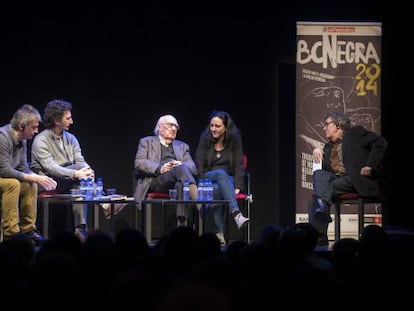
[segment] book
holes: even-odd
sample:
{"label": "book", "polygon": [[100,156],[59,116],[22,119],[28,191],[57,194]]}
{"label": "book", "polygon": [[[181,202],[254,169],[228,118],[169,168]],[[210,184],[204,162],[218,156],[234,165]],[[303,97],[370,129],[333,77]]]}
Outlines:
{"label": "book", "polygon": [[107,200],[112,201],[121,200],[125,200],[127,199],[127,195],[117,194],[113,194],[111,195],[103,196],[99,199],[102,200]]}

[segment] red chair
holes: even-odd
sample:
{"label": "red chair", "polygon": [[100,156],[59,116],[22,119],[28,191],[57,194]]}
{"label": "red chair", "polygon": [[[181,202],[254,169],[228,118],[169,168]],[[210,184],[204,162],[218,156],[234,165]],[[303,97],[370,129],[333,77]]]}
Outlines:
{"label": "red chair", "polygon": [[[169,200],[169,194],[160,192],[148,192],[145,198],[142,202],[141,217],[141,229],[149,244],[153,243],[152,242],[152,219],[153,205],[160,205],[163,200]],[[132,193],[134,193],[139,177],[139,172],[134,167],[132,177]],[[163,209],[161,219],[165,222],[165,214],[164,216],[165,211]],[[165,223],[162,223],[163,231],[165,228]],[[136,218],[134,223],[138,224],[138,219]]]}
{"label": "red chair", "polygon": [[[239,201],[242,201],[244,205],[244,216],[250,219],[245,229],[242,233],[243,235],[243,239],[244,239],[249,243],[250,243],[251,235],[251,205],[253,201],[253,196],[251,192],[250,181],[250,174],[247,170],[247,157],[244,153],[243,158],[243,164],[245,172],[246,180],[246,191],[242,193],[238,193],[235,198]],[[246,236],[244,236],[245,234],[246,232]]]}

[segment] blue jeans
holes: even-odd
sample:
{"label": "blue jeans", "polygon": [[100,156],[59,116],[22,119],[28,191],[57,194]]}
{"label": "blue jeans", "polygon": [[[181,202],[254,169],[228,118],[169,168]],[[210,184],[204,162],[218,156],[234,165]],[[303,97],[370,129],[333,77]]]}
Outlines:
{"label": "blue jeans", "polygon": [[[213,170],[207,172],[204,177],[208,178],[212,181],[214,189],[213,190],[213,196],[215,200],[225,200],[229,201],[229,210],[230,214],[240,211],[238,205],[235,194],[234,180],[233,176],[230,176],[225,170],[221,169]],[[223,206],[219,205],[211,209],[212,214],[214,223],[216,227],[217,232],[224,232],[224,223]]]}

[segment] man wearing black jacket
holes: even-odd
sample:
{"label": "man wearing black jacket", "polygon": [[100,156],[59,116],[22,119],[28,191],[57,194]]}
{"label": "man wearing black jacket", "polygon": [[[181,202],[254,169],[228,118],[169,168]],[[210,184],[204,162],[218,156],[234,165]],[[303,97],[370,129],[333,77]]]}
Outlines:
{"label": "man wearing black jacket", "polygon": [[318,245],[328,245],[327,231],[328,225],[332,220],[329,214],[330,206],[334,198],[343,193],[355,192],[363,196],[369,197],[378,196],[380,191],[379,186],[379,179],[375,176],[376,172],[380,167],[387,148],[387,141],[379,135],[360,126],[351,127],[350,119],[341,113],[333,112],[335,113],[328,113],[325,117],[324,129],[326,137],[328,141],[324,146],[323,151],[320,147],[313,150],[313,160],[318,164],[322,159],[322,169],[314,171],[313,178],[314,193],[313,196],[313,203],[309,215],[310,222],[316,227],[320,234]]}

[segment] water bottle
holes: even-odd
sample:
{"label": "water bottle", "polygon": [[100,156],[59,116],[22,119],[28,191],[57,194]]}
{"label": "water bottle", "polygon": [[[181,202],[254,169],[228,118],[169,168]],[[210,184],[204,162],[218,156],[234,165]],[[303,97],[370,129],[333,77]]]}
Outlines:
{"label": "water bottle", "polygon": [[99,177],[96,182],[95,194],[94,198],[99,200],[103,195],[103,188],[104,190],[103,183],[103,179],[100,177]]}
{"label": "water bottle", "polygon": [[209,201],[214,200],[213,189],[213,184],[211,180],[212,179],[205,179],[204,182],[204,200]]}
{"label": "water bottle", "polygon": [[198,193],[198,200],[203,201],[204,199],[204,181],[203,179],[199,179],[197,187]]}
{"label": "water bottle", "polygon": [[92,178],[87,178],[86,183],[85,200],[93,200],[94,184]]}
{"label": "water bottle", "polygon": [[87,180],[85,178],[81,178],[80,181],[80,193],[83,197],[84,199],[86,195],[86,186]]}
{"label": "water bottle", "polygon": [[189,184],[188,180],[185,180],[183,187],[183,200],[190,200],[190,195]]}

